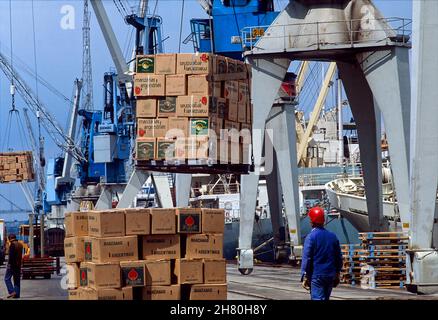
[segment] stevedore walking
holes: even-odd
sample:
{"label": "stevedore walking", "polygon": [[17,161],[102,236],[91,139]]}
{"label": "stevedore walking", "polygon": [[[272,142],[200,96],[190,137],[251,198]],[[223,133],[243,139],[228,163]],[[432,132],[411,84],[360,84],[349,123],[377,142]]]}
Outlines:
{"label": "stevedore walking", "polygon": [[318,207],[313,207],[308,213],[312,227],[312,231],[307,236],[305,240],[302,260],[301,275],[302,286],[307,290],[310,290],[311,300],[328,300],[331,294],[332,288],[338,286],[340,279],[340,273],[342,266],[342,256],[339,241],[335,234],[329,231],[324,228],[325,217],[323,208]]}
{"label": "stevedore walking", "polygon": [[[9,248],[9,252],[8,263],[5,276],[5,281],[7,288],[9,294],[7,298],[20,298],[20,280],[21,276],[22,256],[23,245],[16,239],[16,234],[10,234],[8,237],[10,244]],[[11,280],[11,279],[13,279],[13,285]]]}

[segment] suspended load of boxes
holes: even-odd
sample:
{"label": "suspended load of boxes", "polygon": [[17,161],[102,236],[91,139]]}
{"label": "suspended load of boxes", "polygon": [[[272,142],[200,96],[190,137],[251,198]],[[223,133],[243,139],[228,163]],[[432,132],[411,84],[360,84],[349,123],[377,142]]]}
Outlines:
{"label": "suspended load of boxes", "polygon": [[227,299],[226,266],[223,254],[224,209],[179,208],[175,209],[152,209],[134,208],[121,210],[78,212],[67,213],[65,219],[66,236],[64,244],[67,267],[67,285],[70,299],[75,300],[223,300]]}
{"label": "suspended load of boxes", "polygon": [[212,54],[200,53],[196,54],[165,54],[137,56],[137,67],[134,79],[134,94],[137,100],[136,109],[137,125],[136,158],[138,166],[156,170],[162,165],[226,165],[229,170],[231,165],[242,168],[247,172],[251,162],[250,152],[252,120],[252,110],[250,98],[250,88],[251,70],[248,65],[240,61]]}
{"label": "suspended load of boxes", "polygon": [[0,183],[17,182],[31,182],[35,180],[35,175],[33,165],[33,157],[31,151],[24,151],[22,152],[16,152],[0,153]]}

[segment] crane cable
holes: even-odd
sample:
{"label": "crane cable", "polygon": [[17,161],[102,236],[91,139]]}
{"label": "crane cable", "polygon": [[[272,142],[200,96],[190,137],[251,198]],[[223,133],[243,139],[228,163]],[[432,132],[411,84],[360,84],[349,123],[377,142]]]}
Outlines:
{"label": "crane cable", "polygon": [[182,0],[181,12],[180,27],[179,40],[179,44],[178,53],[181,53],[181,46],[183,23],[184,16],[185,0]]}

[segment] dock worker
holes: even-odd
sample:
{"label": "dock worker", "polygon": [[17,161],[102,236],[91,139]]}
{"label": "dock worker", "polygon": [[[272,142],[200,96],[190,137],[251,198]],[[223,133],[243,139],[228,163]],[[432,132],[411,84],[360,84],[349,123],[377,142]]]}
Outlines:
{"label": "dock worker", "polygon": [[[7,237],[10,243],[9,248],[9,252],[8,263],[5,276],[5,283],[7,287],[8,294],[7,298],[20,298],[20,280],[21,276],[22,256],[23,247],[21,243],[16,239],[16,234],[11,234]],[[12,282],[12,278],[13,280],[13,285]]]}
{"label": "dock worker", "polygon": [[306,290],[310,290],[311,300],[329,300],[333,288],[339,284],[340,278],[340,273],[342,266],[342,256],[339,241],[335,234],[329,231],[324,228],[325,218],[324,210],[319,207],[313,207],[308,214],[312,228],[312,230],[305,239],[301,270],[301,277],[302,285]]}

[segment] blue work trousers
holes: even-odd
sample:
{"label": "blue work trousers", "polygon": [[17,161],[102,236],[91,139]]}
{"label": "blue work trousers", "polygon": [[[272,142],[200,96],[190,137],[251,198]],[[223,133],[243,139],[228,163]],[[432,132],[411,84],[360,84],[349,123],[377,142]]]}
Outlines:
{"label": "blue work trousers", "polygon": [[311,285],[311,299],[314,300],[329,300],[332,290],[334,282],[335,277],[331,276],[312,276]]}
{"label": "blue work trousers", "polygon": [[[21,270],[15,270],[8,265],[6,270],[5,277],[5,283],[9,294],[12,294],[14,291],[16,295],[16,298],[20,297],[20,286]],[[13,280],[13,285],[12,282],[12,278]]]}

